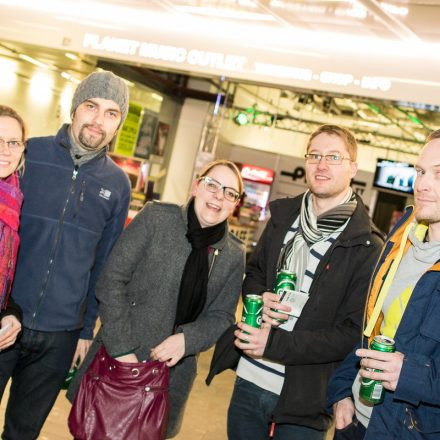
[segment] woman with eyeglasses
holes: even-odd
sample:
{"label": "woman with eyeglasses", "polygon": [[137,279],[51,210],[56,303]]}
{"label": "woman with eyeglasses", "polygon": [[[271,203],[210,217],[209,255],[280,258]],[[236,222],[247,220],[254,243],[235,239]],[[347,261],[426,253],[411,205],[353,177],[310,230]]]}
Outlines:
{"label": "woman with eyeglasses", "polygon": [[[239,170],[231,161],[219,160],[208,165],[197,179],[193,182],[190,201],[184,206],[156,202],[148,203],[130,224],[114,247],[96,288],[102,326],[82,367],[73,381],[68,393],[69,399],[74,397],[81,375],[102,343],[111,356],[121,362],[136,364],[145,360],[158,360],[170,367],[170,383],[169,394],[170,408],[166,438],[174,437],[179,431],[185,406],[196,374],[196,358],[199,352],[209,349],[228,326],[235,322],[235,312],[241,288],[244,268],[244,248],[241,242],[228,231],[227,220],[237,205],[243,190],[243,184]],[[118,433],[112,433],[111,438],[119,439]]]}
{"label": "woman with eyeglasses", "polygon": [[20,213],[23,197],[19,186],[18,171],[23,167],[26,132],[24,121],[12,108],[0,104],[0,305],[1,309],[0,320],[1,325],[0,332],[0,351],[6,349],[14,344],[21,329],[21,311],[19,307],[9,296],[14,274],[19,242],[18,232]]}

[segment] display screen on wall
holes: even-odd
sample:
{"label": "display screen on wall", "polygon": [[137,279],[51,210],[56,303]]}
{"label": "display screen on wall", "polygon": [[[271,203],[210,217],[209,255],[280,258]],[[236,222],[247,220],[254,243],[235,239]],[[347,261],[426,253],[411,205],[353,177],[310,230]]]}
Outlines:
{"label": "display screen on wall", "polygon": [[373,184],[375,188],[382,188],[402,193],[413,194],[413,187],[416,175],[416,171],[414,166],[408,163],[395,161],[384,159],[377,159],[376,169]]}

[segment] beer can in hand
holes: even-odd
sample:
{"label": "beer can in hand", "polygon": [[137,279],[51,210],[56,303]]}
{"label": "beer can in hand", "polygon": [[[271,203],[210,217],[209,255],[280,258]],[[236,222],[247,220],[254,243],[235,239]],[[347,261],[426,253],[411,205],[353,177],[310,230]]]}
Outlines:
{"label": "beer can in hand", "polygon": [[[360,391],[360,398],[366,402],[375,404],[382,403],[384,398],[385,392],[381,381],[377,380],[373,380],[368,378],[362,378],[361,382]],[[382,335],[379,335],[374,337],[370,345],[370,349],[379,351],[392,353],[395,352],[395,343],[393,339],[387,337]],[[367,368],[365,368],[369,371],[382,372],[382,370]]]}
{"label": "beer can in hand", "polygon": [[80,358],[78,357],[76,362],[73,367],[69,370],[67,375],[62,386],[62,389],[68,389],[72,380],[76,373],[77,372],[80,360]]}
{"label": "beer can in hand", "polygon": [[[274,291],[279,296],[281,301],[281,295],[287,290],[294,291],[296,286],[297,277],[295,273],[287,270],[282,270],[278,272],[276,280]],[[285,319],[273,318],[277,321],[281,323],[285,323],[286,321]],[[280,314],[285,312],[275,309],[270,309]]]}
{"label": "beer can in hand", "polygon": [[[241,321],[255,328],[260,328],[262,323],[263,299],[261,295],[256,295],[250,294],[245,297],[243,304],[243,308],[242,317]],[[249,333],[243,331],[244,335]],[[242,340],[243,343],[248,341]]]}

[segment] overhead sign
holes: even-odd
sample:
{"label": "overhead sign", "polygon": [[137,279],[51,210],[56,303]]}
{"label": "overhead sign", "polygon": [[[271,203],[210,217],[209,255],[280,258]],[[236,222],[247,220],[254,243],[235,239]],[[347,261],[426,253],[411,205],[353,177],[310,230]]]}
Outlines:
{"label": "overhead sign", "polygon": [[320,71],[315,71],[307,67],[257,62],[253,62],[245,56],[231,54],[220,52],[202,50],[154,43],[92,33],[85,33],[83,40],[82,48],[97,51],[101,51],[114,54],[129,55],[151,61],[162,61],[195,67],[216,69],[229,72],[244,72],[249,70],[256,76],[295,80],[303,82],[318,82],[324,85],[341,86],[350,86],[361,89],[387,92],[391,87],[392,83],[389,78],[362,75],[358,77],[350,73],[324,70]]}
{"label": "overhead sign", "polygon": [[126,156],[133,156],[135,149],[141,121],[142,110],[142,106],[130,102],[127,116],[121,128],[118,133],[115,146],[114,153]]}
{"label": "overhead sign", "polygon": [[242,178],[245,179],[268,184],[272,184],[274,177],[274,171],[270,169],[263,168],[251,165],[245,164],[242,167],[241,172]]}
{"label": "overhead sign", "polygon": [[116,59],[125,62],[204,75],[222,76],[239,81],[248,79],[253,82],[312,90],[324,90],[330,92],[440,106],[440,57],[432,55],[438,52],[435,42],[380,37],[303,29],[299,27],[275,27],[270,24],[209,19],[203,20],[190,14],[174,14],[165,8],[156,8],[154,2],[125,2],[90,0],[85,8],[79,8],[75,0],[39,2],[32,0],[0,0],[0,39],[14,41]]}

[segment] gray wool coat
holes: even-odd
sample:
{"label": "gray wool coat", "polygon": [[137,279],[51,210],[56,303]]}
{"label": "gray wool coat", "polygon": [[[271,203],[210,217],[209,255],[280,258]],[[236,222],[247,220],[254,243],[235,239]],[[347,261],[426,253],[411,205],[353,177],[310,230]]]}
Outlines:
{"label": "gray wool coat", "polygon": [[[70,401],[74,399],[82,376],[102,343],[110,355],[114,357],[134,351],[140,361],[148,359],[150,350],[172,334],[181,278],[186,260],[192,249],[185,235],[187,231],[187,208],[165,203],[153,202],[146,205],[125,230],[111,252],[96,289],[96,295],[99,302],[99,312],[102,325],[83,364],[73,380],[67,394]],[[196,357],[199,352],[209,349],[219,337],[235,320],[235,310],[241,290],[244,267],[244,245],[228,231],[221,241],[213,245],[214,251],[209,254],[210,274],[205,307],[197,319],[193,322],[180,326],[176,331],[183,332],[185,339],[185,354],[182,360],[170,370],[170,411],[168,423],[167,437],[174,437],[180,429],[184,408],[196,375]]]}

